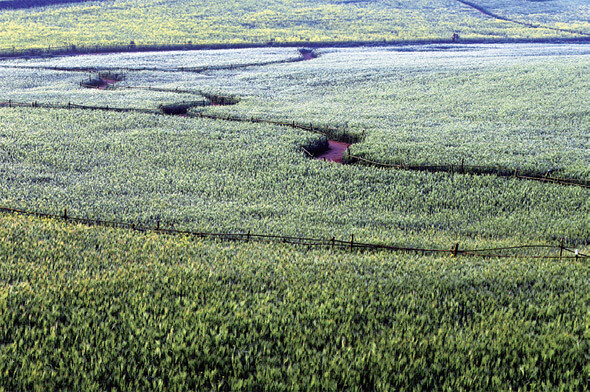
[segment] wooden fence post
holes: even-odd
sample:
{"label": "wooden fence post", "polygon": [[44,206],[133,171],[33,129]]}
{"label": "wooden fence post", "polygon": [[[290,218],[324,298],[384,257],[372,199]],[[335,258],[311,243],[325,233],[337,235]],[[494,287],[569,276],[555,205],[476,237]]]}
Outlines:
{"label": "wooden fence post", "polygon": [[68,219],[67,214],[67,208],[64,208],[63,216],[64,220],[67,220]]}
{"label": "wooden fence post", "polygon": [[456,243],[451,251],[451,255],[452,257],[456,257],[458,253],[459,243]]}
{"label": "wooden fence post", "polygon": [[156,229],[157,230],[159,231],[160,229],[160,222],[158,219]]}
{"label": "wooden fence post", "polygon": [[250,240],[250,233],[251,235],[250,229],[247,234],[247,241],[245,242],[249,242]]}
{"label": "wooden fence post", "polygon": [[354,242],[354,234],[351,234],[350,248],[351,252],[353,250]]}
{"label": "wooden fence post", "polygon": [[559,258],[562,259],[563,252],[564,248],[564,238],[563,236],[560,240],[560,253]]}
{"label": "wooden fence post", "polygon": [[465,173],[464,168],[464,158],[462,158],[461,163],[461,173],[463,174]]}
{"label": "wooden fence post", "polygon": [[331,240],[331,249],[333,252],[334,248],[335,242],[335,237],[332,237]]}

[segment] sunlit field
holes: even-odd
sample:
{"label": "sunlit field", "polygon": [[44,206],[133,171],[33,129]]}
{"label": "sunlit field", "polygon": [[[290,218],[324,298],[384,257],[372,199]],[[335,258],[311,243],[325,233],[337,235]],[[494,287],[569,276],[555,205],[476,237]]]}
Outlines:
{"label": "sunlit field", "polygon": [[165,2],[153,0],[115,0],[111,1],[52,1],[53,5],[46,1],[0,1],[0,50],[9,51],[13,49],[36,48],[47,50],[74,45],[81,50],[107,46],[188,44],[215,44],[309,42],[366,41],[450,40],[453,33],[457,32],[464,39],[529,39],[582,38],[590,35],[590,10],[587,2],[581,0],[571,1],[559,0],[536,2],[520,0],[511,2],[482,0],[475,3],[508,20],[491,17],[464,3],[454,0],[353,1],[311,0],[288,1],[284,0],[244,1],[204,1],[170,0]]}
{"label": "sunlit field", "polygon": [[[453,44],[316,49],[308,58],[292,48],[181,51],[5,59],[0,62],[0,207],[61,215],[56,219],[1,212],[0,226],[0,391],[29,390],[508,390],[586,391],[590,374],[587,356],[590,349],[589,279],[590,227],[590,48],[582,44],[511,44],[473,45]],[[378,21],[368,38],[389,38],[392,24],[405,20],[389,13],[402,2],[318,2],[299,2],[289,11],[304,18],[312,14],[323,27],[321,39],[360,39],[345,19],[323,20],[334,12],[364,13]],[[1,11],[0,19],[12,14],[15,27],[26,17],[65,22],[64,15],[74,9],[81,22],[98,8],[110,9],[100,21],[105,39],[133,39],[149,30],[129,33],[131,22],[114,31],[112,23],[152,14],[145,2],[111,1]],[[483,14],[457,2],[414,2],[402,14],[427,26],[441,25],[431,17],[439,7],[487,24]],[[280,1],[269,3],[266,13],[240,18],[240,23],[268,22],[269,37],[249,27],[252,42],[277,37],[289,41],[298,25],[284,24],[273,12],[287,6]],[[171,23],[194,15],[197,3],[177,1],[187,12],[153,22],[170,33],[153,30],[154,37],[184,38],[199,26]],[[264,243],[253,237],[260,234],[351,241],[350,249],[285,243]],[[557,27],[562,12],[584,15],[584,3],[556,1],[531,4],[553,8],[546,18],[532,15],[530,20]],[[144,227],[247,235],[247,242],[220,241],[140,229]],[[352,144],[339,163],[313,158],[328,145],[327,138]],[[215,34],[198,39],[232,41],[233,17],[228,15]],[[501,7],[498,1],[487,1],[486,8],[511,18],[523,17],[522,6]],[[402,252],[353,248],[353,241],[415,249]],[[62,31],[75,42],[95,41],[73,25]],[[206,2],[211,19],[202,18],[193,23],[216,23],[224,7]],[[125,221],[134,230],[104,227],[93,220]],[[447,32],[433,31],[403,30],[410,37],[439,37]],[[25,47],[42,41],[34,35],[14,43]],[[577,18],[568,17],[568,28],[586,28]],[[297,38],[314,37],[315,22]],[[242,1],[235,10],[247,10],[250,3]],[[477,167],[501,167],[503,171],[486,171]],[[86,225],[73,222],[72,217],[87,219]]]}

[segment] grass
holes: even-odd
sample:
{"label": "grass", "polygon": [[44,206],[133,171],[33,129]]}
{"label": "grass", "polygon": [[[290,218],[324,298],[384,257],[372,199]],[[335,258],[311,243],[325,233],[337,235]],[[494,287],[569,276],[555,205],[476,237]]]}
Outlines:
{"label": "grass", "polygon": [[471,390],[506,389],[584,390],[590,371],[585,356],[589,350],[588,264],[579,262],[472,260],[385,254],[352,254],[244,244],[228,244],[65,224],[50,220],[4,215],[0,217],[0,288],[0,366],[2,390],[82,389],[87,390],[244,390],[279,389],[340,390],[344,389],[401,390]]}
{"label": "grass", "polygon": [[[0,390],[365,390],[586,390],[588,378],[590,271],[584,260],[478,259],[383,253],[346,253],[273,245],[224,243],[69,224],[14,215],[0,216]],[[410,172],[325,163],[307,158],[299,147],[320,142],[320,136],[288,127],[152,114],[34,108],[0,108],[0,205],[80,216],[196,230],[265,233],[374,241],[403,246],[450,248],[459,241],[461,249],[541,243],[555,245],[565,236],[566,244],[587,253],[590,239],[590,190],[486,175]],[[588,139],[588,53],[584,45],[434,46],[324,50],[312,61],[190,73],[170,71],[180,65],[215,66],[291,58],[294,50],[280,49],[94,56],[3,62],[11,66],[92,66],[101,71],[150,66],[167,70],[127,71],[122,85],[191,90],[241,98],[238,105],[190,110],[335,126],[366,137],[352,152],[383,161],[413,163],[486,162],[541,171],[556,167],[557,173],[588,180],[590,163]],[[82,72],[0,67],[2,99],[147,108],[196,99],[194,95],[165,91],[114,89],[99,91],[79,88]]]}
{"label": "grass", "polygon": [[585,244],[588,238],[587,216],[578,212],[588,210],[588,189],[547,185],[486,176],[435,174],[387,171],[369,168],[326,164],[308,159],[298,146],[310,144],[317,136],[299,131],[266,125],[137,114],[44,109],[6,109],[2,112],[2,176],[6,179],[0,190],[0,199],[3,205],[57,212],[67,207],[72,215],[132,221],[154,225],[156,221],[179,228],[213,231],[247,231],[346,238],[354,234],[360,239],[394,242],[435,244],[446,247],[457,239],[477,244],[494,241],[555,243],[564,235],[570,243]]}
{"label": "grass", "polygon": [[[464,38],[538,38],[579,37],[580,35],[542,28],[533,28],[490,18],[457,1],[447,0],[341,2],[301,0],[296,2],[288,1],[256,1],[196,2],[184,0],[149,1],[117,0],[113,1],[97,1],[20,9],[4,10],[0,16],[0,48],[5,50],[76,45],[80,49],[88,47],[137,44],[163,44],[191,42],[195,44],[234,43],[368,41],[389,41],[449,39],[456,30]],[[512,6],[507,10],[503,2],[500,10],[518,19],[540,21],[551,26],[590,32],[588,8],[583,2],[554,1],[544,7],[529,2],[525,5]],[[495,10],[498,2],[482,2]]]}
{"label": "grass", "polygon": [[[587,104],[590,85],[584,75],[589,72],[586,45],[559,45],[455,46],[433,45],[390,49],[326,49],[319,58],[308,62],[190,73],[149,71],[128,73],[128,79],[121,85],[190,89],[237,95],[243,98],[238,106],[208,108],[207,113],[228,114],[341,127],[360,135],[363,131],[366,136],[364,143],[353,145],[352,152],[356,155],[384,163],[415,165],[469,165],[498,166],[528,174],[543,175],[549,171],[552,175],[584,180],[590,179],[590,157],[587,131],[590,127]],[[84,74],[45,70],[0,68],[3,83],[13,100],[36,101],[156,108],[161,104],[194,101],[190,94],[171,94],[122,90],[108,92],[80,91],[78,85]],[[174,66],[215,67],[254,62],[264,62],[264,55],[278,61],[296,56],[294,49],[237,50],[235,51],[173,52],[174,64],[168,55],[147,54],[91,56],[9,63],[16,66],[125,68],[144,67],[168,70]]]}

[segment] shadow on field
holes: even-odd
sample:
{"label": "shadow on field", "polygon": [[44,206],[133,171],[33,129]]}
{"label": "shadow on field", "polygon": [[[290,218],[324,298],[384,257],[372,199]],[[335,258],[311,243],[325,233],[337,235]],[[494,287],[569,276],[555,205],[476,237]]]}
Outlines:
{"label": "shadow on field", "polygon": [[99,0],[20,0],[16,1],[12,0],[13,1],[0,1],[0,10],[17,9],[24,9],[57,5],[76,3],[88,2],[95,1],[101,1]]}

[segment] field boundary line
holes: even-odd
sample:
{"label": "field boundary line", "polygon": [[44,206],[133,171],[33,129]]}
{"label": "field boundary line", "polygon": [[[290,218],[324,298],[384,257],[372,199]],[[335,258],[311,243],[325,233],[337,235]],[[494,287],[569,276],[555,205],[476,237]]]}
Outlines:
{"label": "field boundary line", "polygon": [[585,32],[577,30],[564,29],[550,26],[539,23],[525,22],[499,15],[473,2],[464,0],[457,0],[458,2],[463,4],[476,10],[485,15],[495,19],[508,22],[513,23],[524,26],[530,28],[541,28],[571,34],[575,34],[590,37],[590,33]]}
{"label": "field boundary line", "polygon": [[391,169],[415,171],[441,172],[448,173],[468,174],[481,175],[495,175],[499,177],[509,177],[552,184],[574,186],[590,189],[590,181],[580,179],[576,179],[534,175],[530,174],[525,175],[519,173],[518,169],[513,169],[497,166],[467,165],[463,163],[454,165],[417,165],[391,164],[374,161],[366,158],[350,154],[346,157],[353,162],[358,162],[364,165],[387,169]]}
{"label": "field boundary line", "polygon": [[[562,239],[559,246],[543,245],[523,245],[485,249],[459,249],[459,244],[457,243],[449,249],[406,247],[375,243],[355,242],[353,234],[350,240],[339,240],[334,237],[328,239],[322,238],[299,237],[276,234],[259,234],[248,231],[236,233],[210,232],[202,232],[190,230],[180,230],[163,228],[158,220],[157,226],[153,227],[126,222],[75,217],[68,215],[66,208],[62,214],[57,214],[26,210],[0,206],[0,213],[33,216],[41,218],[47,218],[90,226],[110,227],[141,232],[150,232],[167,235],[183,235],[195,238],[227,241],[277,243],[313,247],[319,247],[333,250],[338,249],[352,252],[356,250],[365,251],[387,251],[400,253],[433,254],[447,254],[453,257],[461,256],[495,258],[560,260],[565,259],[573,259],[578,260],[590,258],[590,255],[582,253],[578,250],[565,247]],[[484,252],[509,250],[513,251],[518,249],[546,249],[559,251],[559,255],[550,256],[505,254],[480,253]],[[572,256],[563,256],[564,251],[574,254]]]}

